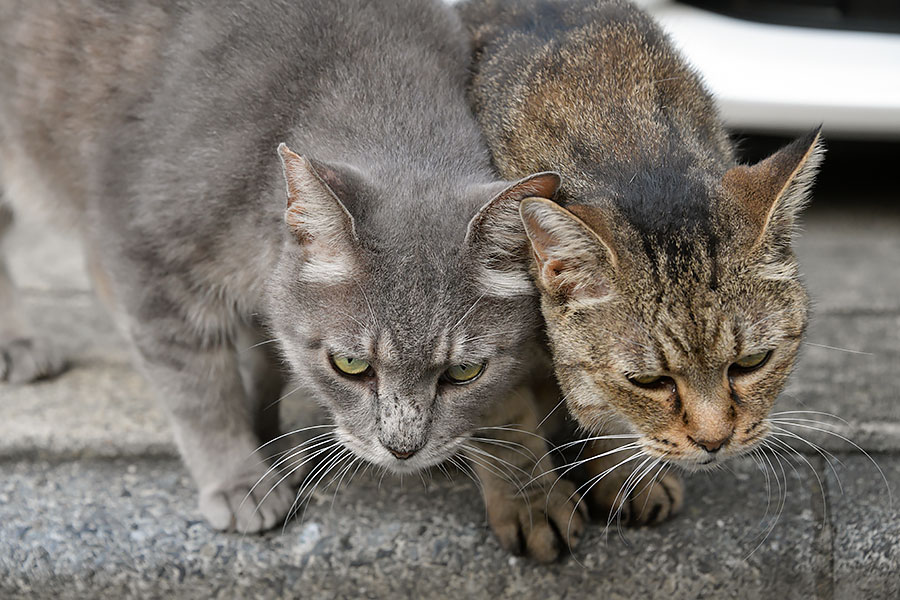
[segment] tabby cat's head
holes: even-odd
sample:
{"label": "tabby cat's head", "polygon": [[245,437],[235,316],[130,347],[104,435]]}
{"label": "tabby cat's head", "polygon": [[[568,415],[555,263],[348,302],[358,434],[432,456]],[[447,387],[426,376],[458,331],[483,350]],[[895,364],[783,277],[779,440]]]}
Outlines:
{"label": "tabby cat's head", "polygon": [[530,196],[553,197],[560,179],[553,173],[538,174],[514,184],[442,181],[439,174],[415,190],[390,182],[391,174],[375,176],[347,164],[325,164],[304,159],[282,145],[280,149],[288,193],[284,247],[278,266],[268,285],[269,313],[285,355],[297,377],[334,418],[338,439],[359,457],[397,472],[409,472],[438,463],[455,453],[484,410],[510,392],[528,370],[529,346],[541,321],[535,291],[525,263],[528,244],[518,213],[519,201]]}
{"label": "tabby cat's head", "polygon": [[528,199],[521,206],[521,214],[533,248],[537,280],[559,380],[566,394],[568,406],[583,427],[596,431],[608,421],[619,421],[639,436],[639,442],[648,453],[694,468],[747,452],[768,433],[767,417],[793,366],[807,323],[808,300],[791,247],[791,237],[822,154],[817,130],[754,166],[735,166],[704,187],[707,197],[693,204],[704,214],[659,214],[636,223],[613,204],[571,205],[567,210],[548,200]]}

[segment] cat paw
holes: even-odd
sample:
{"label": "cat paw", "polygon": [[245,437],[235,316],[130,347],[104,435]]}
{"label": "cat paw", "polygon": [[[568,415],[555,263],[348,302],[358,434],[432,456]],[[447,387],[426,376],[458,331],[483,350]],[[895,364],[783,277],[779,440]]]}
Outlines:
{"label": "cat paw", "polygon": [[14,384],[21,384],[56,375],[62,372],[66,367],[66,361],[58,350],[47,341],[41,338],[19,338],[0,342],[0,382],[6,382]]}
{"label": "cat paw", "polygon": [[296,488],[286,481],[275,485],[277,479],[270,483],[264,482],[254,486],[259,477],[224,485],[210,486],[200,491],[199,502],[199,510],[212,528],[223,531],[235,531],[239,533],[255,533],[264,531],[283,524],[296,499]]}
{"label": "cat paw", "polygon": [[516,495],[496,497],[487,501],[488,521],[502,547],[514,555],[525,555],[539,562],[548,563],[557,560],[563,551],[574,549],[578,544],[588,517],[586,508],[575,491],[574,485],[566,480],[559,480],[548,495],[546,488],[538,487]]}
{"label": "cat paw", "polygon": [[[652,525],[662,523],[679,512],[683,506],[684,496],[683,485],[679,477],[671,473],[667,473],[660,479],[640,482],[630,496],[623,501],[620,493],[624,480],[616,478],[609,481],[602,481],[590,490],[587,499],[591,508],[591,512],[601,518],[633,526]],[[619,508],[618,514],[610,515],[615,508]]]}

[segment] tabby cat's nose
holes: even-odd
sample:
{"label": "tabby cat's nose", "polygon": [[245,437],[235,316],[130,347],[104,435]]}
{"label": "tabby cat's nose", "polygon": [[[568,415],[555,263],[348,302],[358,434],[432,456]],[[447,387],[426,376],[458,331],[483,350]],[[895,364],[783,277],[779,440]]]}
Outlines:
{"label": "tabby cat's nose", "polygon": [[411,457],[415,454],[417,450],[403,451],[395,449],[389,446],[385,446],[389,452],[397,458],[401,460],[405,460]]}
{"label": "tabby cat's nose", "polygon": [[715,453],[719,451],[732,436],[733,431],[727,435],[717,440],[702,440],[695,439],[689,436],[687,437],[690,441],[703,448],[710,453]]}

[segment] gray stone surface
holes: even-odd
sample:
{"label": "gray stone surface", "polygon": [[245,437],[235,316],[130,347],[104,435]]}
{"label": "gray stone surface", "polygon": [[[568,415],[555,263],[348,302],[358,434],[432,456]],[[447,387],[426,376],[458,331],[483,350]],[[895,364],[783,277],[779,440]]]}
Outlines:
{"label": "gray stone surface", "polygon": [[887,483],[869,460],[859,456],[845,457],[835,471],[827,471],[827,477],[834,544],[834,599],[839,600],[855,600],[861,598],[900,598],[900,493],[900,457],[880,455],[874,457],[886,477]]}
{"label": "gray stone surface", "polygon": [[890,312],[896,315],[900,308],[900,231],[900,208],[896,201],[896,193],[880,202],[872,202],[861,189],[858,198],[830,198],[826,191],[823,198],[815,200],[803,220],[803,226],[796,249],[818,313],[856,313]]}
{"label": "gray stone surface", "polygon": [[822,523],[816,513],[811,474],[802,473],[790,483],[790,493],[771,534],[763,538],[776,513],[773,507],[767,517],[765,479],[751,464],[737,465],[734,474],[697,477],[688,483],[693,502],[685,514],[660,528],[604,532],[599,526],[591,529],[580,550],[559,564],[543,567],[505,555],[485,526],[481,500],[473,484],[459,475],[449,482],[437,473],[425,492],[419,479],[406,479],[402,488],[396,480],[359,477],[333,501],[332,492],[321,493],[304,516],[281,531],[259,536],[222,535],[208,530],[196,512],[190,481],[176,460],[83,460],[71,462],[20,461],[0,463],[0,540],[6,540],[0,553],[0,597],[57,598],[105,597],[234,598],[565,598],[671,598],[713,598],[814,597],[818,572],[814,552]]}

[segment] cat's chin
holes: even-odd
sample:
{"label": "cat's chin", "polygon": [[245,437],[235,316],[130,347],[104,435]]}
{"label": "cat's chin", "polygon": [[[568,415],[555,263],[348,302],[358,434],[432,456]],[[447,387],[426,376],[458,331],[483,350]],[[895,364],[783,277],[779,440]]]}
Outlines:
{"label": "cat's chin", "polygon": [[688,472],[697,472],[710,471],[720,469],[723,465],[748,454],[753,447],[730,451],[726,454],[714,454],[696,458],[688,459],[669,459],[665,462],[675,465]]}

